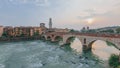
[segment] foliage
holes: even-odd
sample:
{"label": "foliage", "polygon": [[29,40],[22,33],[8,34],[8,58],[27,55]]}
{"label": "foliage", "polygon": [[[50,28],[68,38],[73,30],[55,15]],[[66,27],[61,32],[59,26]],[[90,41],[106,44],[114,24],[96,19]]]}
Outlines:
{"label": "foliage", "polygon": [[8,34],[5,32],[3,32],[2,37],[8,37]]}
{"label": "foliage", "polygon": [[116,29],[117,33],[120,33],[120,27]]}
{"label": "foliage", "polygon": [[63,40],[62,37],[58,36],[54,39],[58,41],[62,41]]}
{"label": "foliage", "polygon": [[111,42],[107,41],[106,42],[108,46],[115,46],[117,46]]}
{"label": "foliage", "polygon": [[25,35],[23,33],[19,36],[21,37],[24,37]]}
{"label": "foliage", "polygon": [[64,49],[67,51],[71,51],[73,49],[70,47],[70,43],[64,45]]}
{"label": "foliage", "polygon": [[119,55],[112,54],[109,59],[109,65],[114,68],[118,68],[119,65],[120,67],[119,56]]}
{"label": "foliage", "polygon": [[66,40],[70,42],[69,43],[74,41],[75,39],[75,37],[71,37]]}
{"label": "foliage", "polygon": [[70,32],[79,32],[73,29],[71,29]]}
{"label": "foliage", "polygon": [[108,33],[114,33],[114,30],[110,29],[106,30],[103,30],[99,32]]}
{"label": "foliage", "polygon": [[92,33],[96,33],[96,30],[91,29],[86,32]]}
{"label": "foliage", "polygon": [[34,36],[38,36],[39,35],[39,31],[36,31],[34,34]]}
{"label": "foliage", "polygon": [[111,42],[107,41],[106,42],[108,46],[112,46],[118,49],[119,49],[116,45]]}

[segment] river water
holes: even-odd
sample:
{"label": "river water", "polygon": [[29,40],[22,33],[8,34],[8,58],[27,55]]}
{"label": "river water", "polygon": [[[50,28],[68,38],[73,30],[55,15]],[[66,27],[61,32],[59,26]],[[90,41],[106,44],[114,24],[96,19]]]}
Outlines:
{"label": "river water", "polygon": [[[110,54],[113,53],[117,53],[120,51],[115,48],[110,46],[109,46],[104,42],[99,40],[94,43],[93,46],[92,53],[83,53],[82,51],[82,47],[80,42],[77,38],[71,43],[70,47],[72,48],[72,51],[67,50],[63,47],[59,47],[59,45],[54,43],[46,42],[38,40],[39,41],[26,41],[18,42],[4,43],[0,43],[0,68],[108,68],[103,66],[104,62],[97,61],[99,60],[97,59],[103,60],[107,60]],[[98,57],[95,57],[96,56]]]}

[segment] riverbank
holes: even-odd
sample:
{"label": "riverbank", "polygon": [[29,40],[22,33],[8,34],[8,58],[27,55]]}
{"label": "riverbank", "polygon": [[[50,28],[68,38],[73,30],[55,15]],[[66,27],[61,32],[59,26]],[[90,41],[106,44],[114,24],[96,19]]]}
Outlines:
{"label": "riverbank", "polygon": [[33,36],[29,37],[4,37],[6,38],[0,37],[0,42],[14,42],[23,41],[36,40],[40,40],[41,38],[41,36]]}

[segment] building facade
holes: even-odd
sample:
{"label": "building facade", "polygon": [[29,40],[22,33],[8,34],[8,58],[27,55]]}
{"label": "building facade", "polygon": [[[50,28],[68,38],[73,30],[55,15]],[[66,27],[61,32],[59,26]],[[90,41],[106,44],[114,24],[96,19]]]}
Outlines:
{"label": "building facade", "polygon": [[4,26],[3,32],[3,36],[7,37],[10,36],[14,36],[14,28],[10,26],[6,26],[5,28]]}
{"label": "building facade", "polygon": [[[45,26],[35,27],[23,27],[25,26],[16,27],[6,26],[8,27],[4,27],[3,32],[5,37],[21,37],[34,36],[39,36],[44,33],[45,33],[47,28]],[[43,25],[43,24],[42,23],[42,25]],[[1,31],[2,33],[2,30]]]}
{"label": "building facade", "polygon": [[36,26],[32,27],[33,26],[27,27],[23,26],[17,27],[8,26],[4,27],[4,30],[2,26],[0,26],[0,32],[1,30],[0,35],[1,36],[3,32],[3,36],[8,37],[24,37],[35,36],[39,36],[45,33],[47,29],[45,26],[45,23],[40,23],[40,26]]}
{"label": "building facade", "polygon": [[37,33],[37,35],[41,35],[45,33],[47,30],[47,28],[45,27],[33,27],[33,31],[35,32],[32,32],[36,35]]}
{"label": "building facade", "polygon": [[33,28],[31,27],[14,27],[14,36],[19,36],[17,37],[22,36],[33,36]]}
{"label": "building facade", "polygon": [[2,36],[3,32],[3,26],[0,26],[0,38]]}

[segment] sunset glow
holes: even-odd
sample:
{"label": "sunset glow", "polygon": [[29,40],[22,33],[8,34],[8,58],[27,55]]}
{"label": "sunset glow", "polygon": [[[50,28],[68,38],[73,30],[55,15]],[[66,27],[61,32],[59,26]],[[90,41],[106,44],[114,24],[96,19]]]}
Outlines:
{"label": "sunset glow", "polygon": [[89,24],[93,24],[94,23],[94,19],[93,18],[89,18],[88,20],[87,18],[87,23]]}

